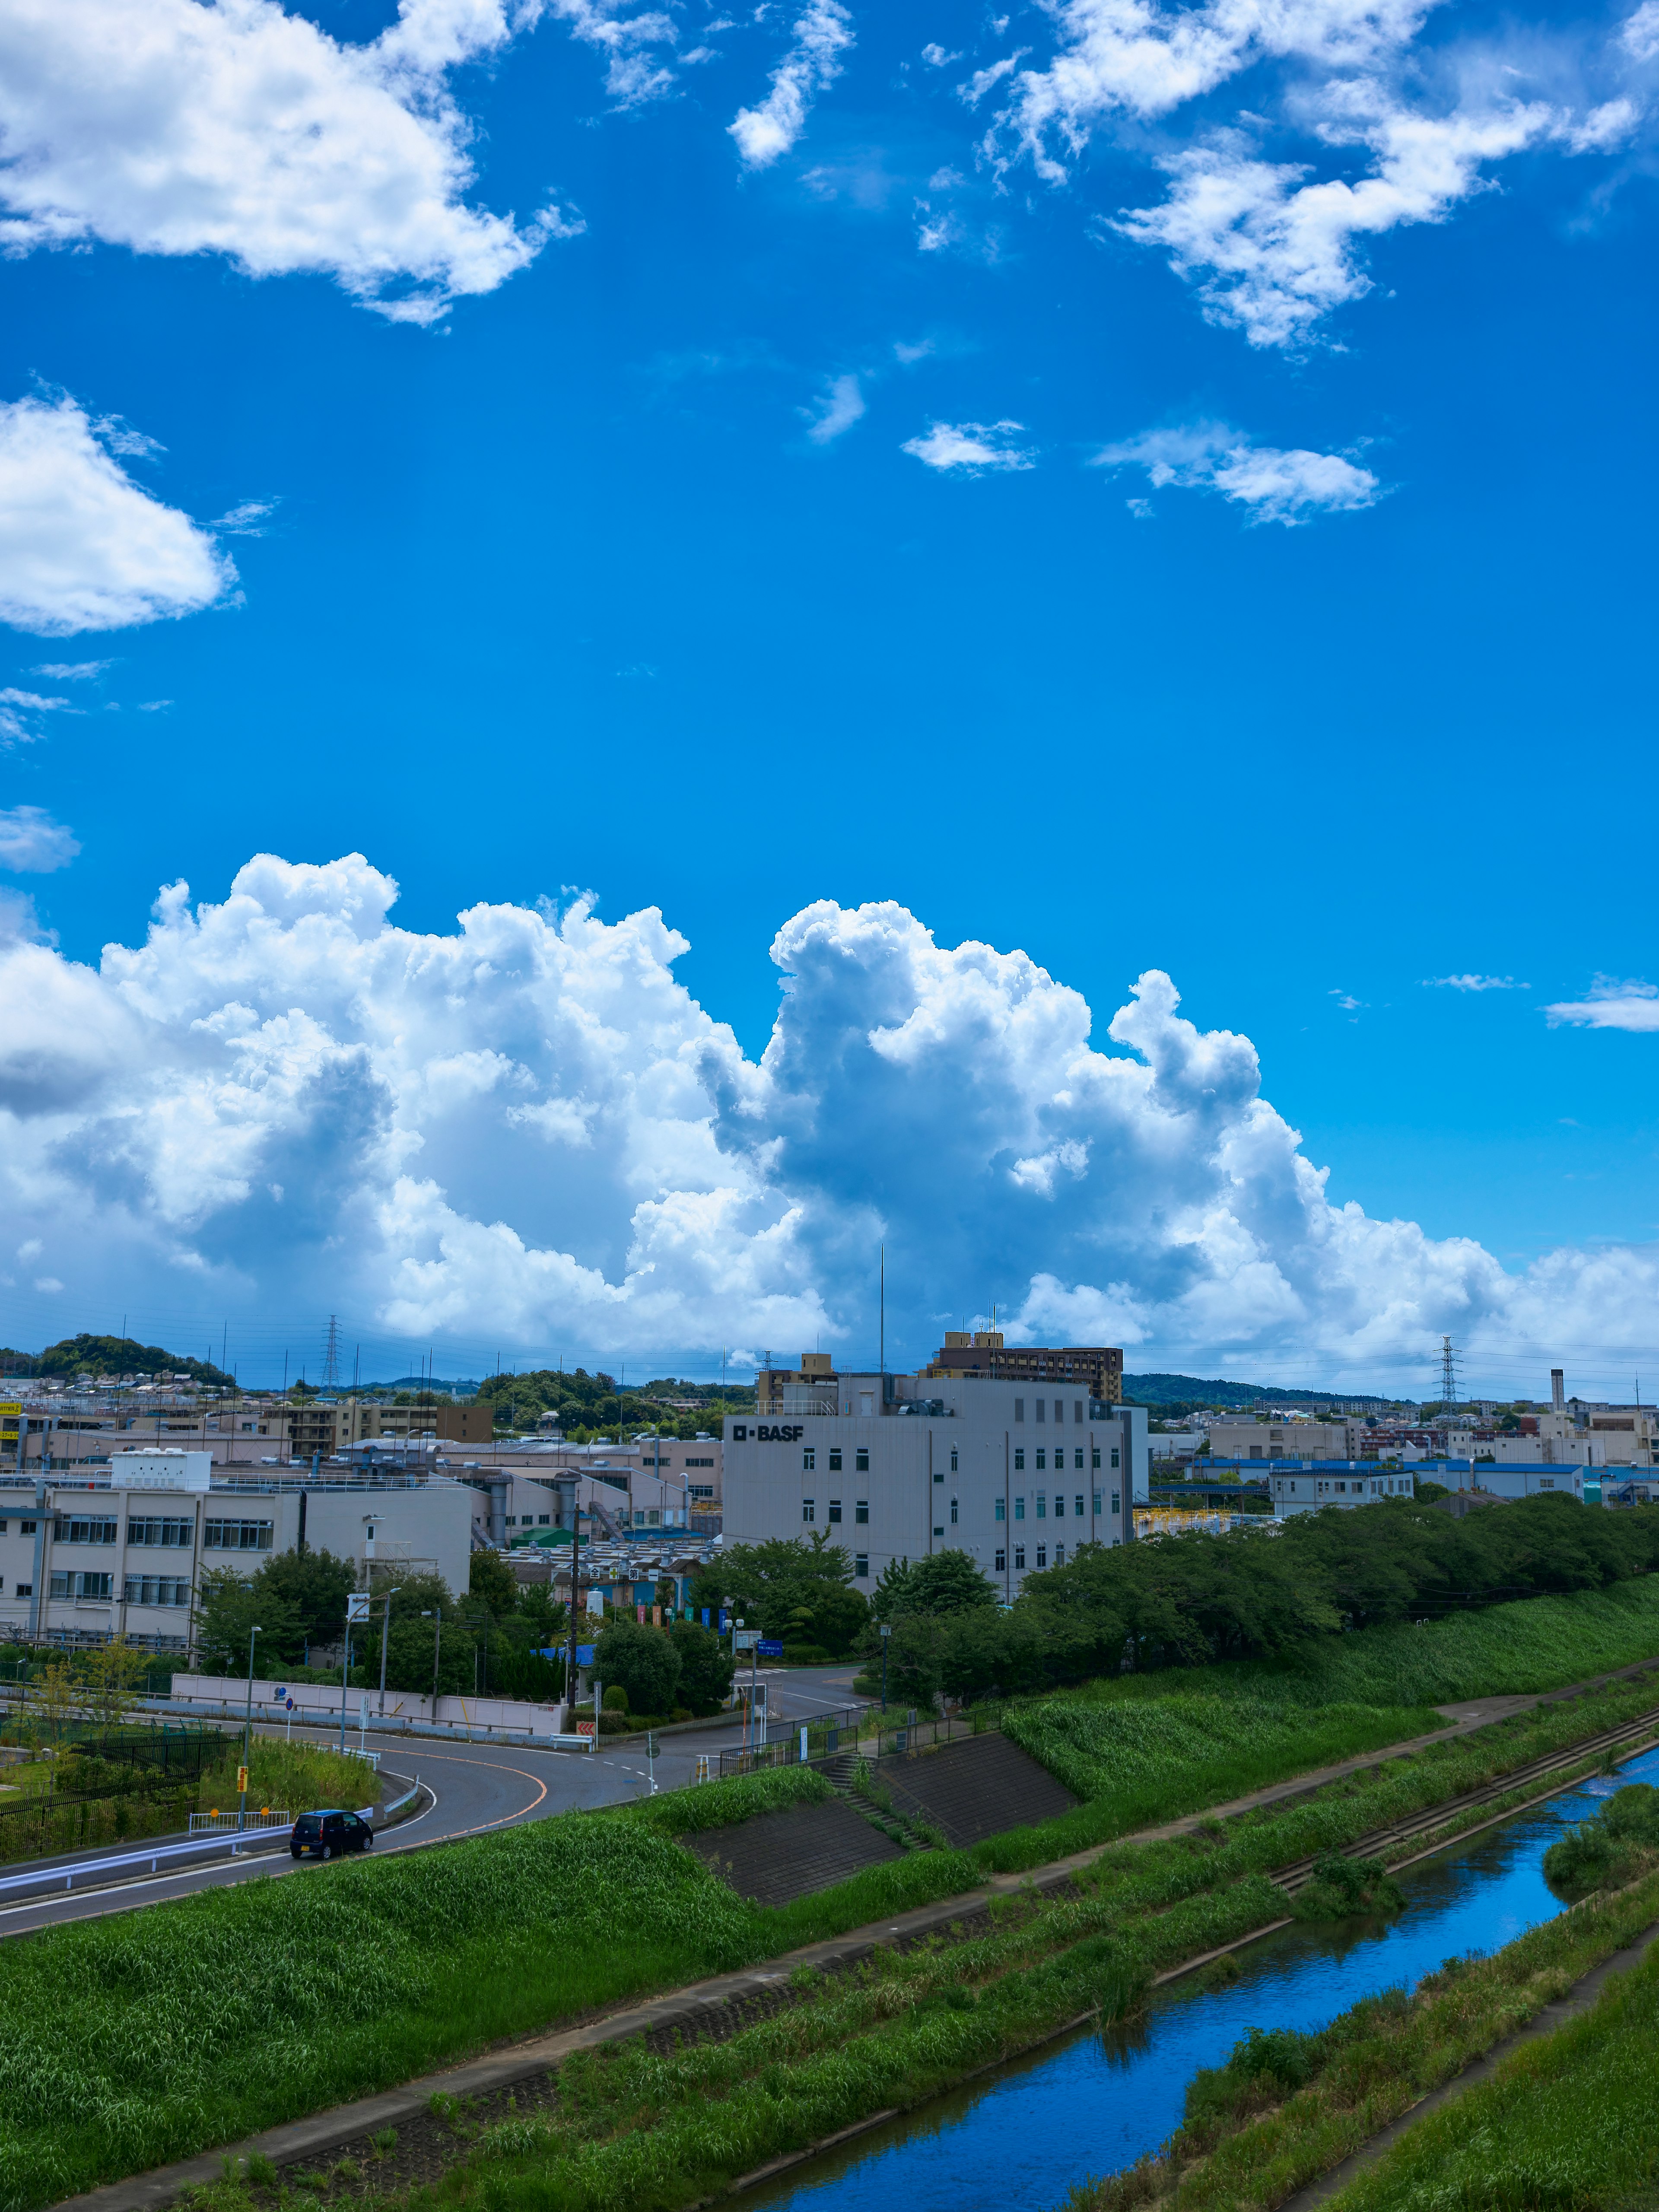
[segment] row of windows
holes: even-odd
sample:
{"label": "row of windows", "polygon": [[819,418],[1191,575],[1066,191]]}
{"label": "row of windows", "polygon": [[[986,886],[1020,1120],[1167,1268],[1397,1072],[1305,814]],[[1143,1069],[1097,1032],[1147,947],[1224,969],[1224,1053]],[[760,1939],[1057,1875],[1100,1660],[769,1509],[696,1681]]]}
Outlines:
{"label": "row of windows", "polygon": [[[842,1502],[836,1498],[828,1500],[827,1518],[830,1524],[840,1524],[843,1518]],[[869,1518],[869,1507],[866,1499],[854,1502],[854,1517],[855,1524],[867,1524]],[[802,1499],[803,1522],[811,1524],[816,1522],[816,1499],[808,1497]]]}
{"label": "row of windows", "polygon": [[[151,1547],[193,1548],[196,1526],[191,1518],[144,1517],[130,1520],[126,1535],[130,1544]],[[119,1540],[119,1522],[116,1518],[100,1516],[59,1517],[54,1522],[55,1542],[76,1545],[112,1545]],[[33,1534],[35,1524],[32,1522],[20,1522],[19,1534]],[[0,1534],[5,1533],[6,1522],[0,1519]]]}
{"label": "row of windows", "polygon": [[264,1551],[271,1549],[273,1524],[269,1521],[209,1519],[204,1525],[204,1550],[248,1551]]}
{"label": "row of windows", "polygon": [[[21,1536],[33,1536],[36,1532],[36,1522],[33,1518],[20,1519],[17,1523],[16,1533]],[[9,1533],[9,1520],[0,1516],[0,1536]]]}
{"label": "row of windows", "polygon": [[[1046,1420],[1048,1401],[1042,1397],[1033,1401],[1034,1419],[1040,1424]],[[1081,1425],[1085,1421],[1085,1401],[1077,1400],[1073,1401],[1073,1417],[1075,1424]],[[1065,1417],[1065,1401],[1057,1398],[1053,1401],[1053,1419],[1057,1424],[1064,1423]],[[1025,1400],[1018,1396],[1014,1401],[1014,1419],[1018,1424],[1025,1420]]]}
{"label": "row of windows", "polygon": [[[161,1577],[129,1577],[125,1579],[123,1595],[126,1603],[185,1607],[191,1601],[191,1583],[188,1578]],[[63,1571],[52,1573],[49,1595],[55,1600],[112,1600],[113,1574],[100,1571]],[[33,1596],[33,1584],[19,1582],[14,1592],[17,1597]]]}
{"label": "row of windows", "polygon": [[191,1585],[188,1579],[162,1577],[127,1577],[125,1584],[125,1600],[129,1604],[184,1607],[191,1604]]}
{"label": "row of windows", "polygon": [[[802,1472],[816,1472],[817,1446],[805,1446],[802,1452]],[[842,1448],[828,1448],[829,1472],[842,1472]],[[855,1471],[867,1472],[870,1467],[868,1448],[860,1447],[855,1451]],[[1015,1471],[1024,1471],[1026,1465],[1026,1447],[1014,1447],[1013,1462]],[[1035,1448],[1035,1470],[1047,1471],[1048,1448]],[[1075,1471],[1085,1470],[1085,1449],[1076,1446],[1072,1455]],[[1093,1471],[1102,1470],[1102,1449],[1096,1445],[1091,1450],[1091,1462]],[[1054,1465],[1056,1472],[1066,1468],[1065,1448],[1054,1449]],[[950,1454],[950,1472],[959,1472],[958,1448],[952,1446]],[[1120,1446],[1110,1449],[1110,1468],[1115,1471],[1120,1466]],[[945,1476],[943,1468],[934,1470],[933,1481],[943,1482]]]}
{"label": "row of windows", "polygon": [[[1013,1464],[1015,1471],[1024,1471],[1026,1465],[1026,1449],[1022,1446],[1014,1448]],[[1045,1448],[1036,1448],[1035,1451],[1035,1470],[1044,1471],[1048,1463]],[[1063,1470],[1066,1465],[1064,1448],[1055,1448],[1054,1454],[1054,1466],[1056,1472]],[[1075,1448],[1073,1455],[1074,1471],[1083,1471],[1085,1463],[1083,1448]],[[1100,1471],[1103,1464],[1101,1447],[1091,1449],[1091,1463],[1093,1471]],[[1114,1471],[1120,1468],[1120,1447],[1113,1446],[1110,1450],[1109,1465]]]}
{"label": "row of windows", "polygon": [[[828,1447],[828,1472],[843,1472],[843,1451],[841,1446]],[[854,1471],[868,1473],[870,1463],[868,1447],[857,1447],[854,1455]],[[807,1446],[803,1449],[802,1460],[803,1472],[816,1472],[817,1447]],[[955,1465],[955,1455],[953,1452],[951,1463]]]}
{"label": "row of windows", "polygon": [[[1048,1499],[1047,1492],[1038,1491],[1033,1496],[1034,1518],[1048,1517]],[[1053,1513],[1055,1519],[1066,1517],[1066,1501],[1065,1494],[1056,1492],[1053,1499]],[[1015,1496],[1012,1501],[1014,1520],[1020,1521],[1026,1517],[1026,1498],[1023,1493]],[[1085,1493],[1074,1493],[1072,1507],[1074,1517],[1081,1518],[1085,1516]],[[1103,1491],[1097,1489],[1091,1492],[1092,1512],[1097,1516],[1103,1511]],[[1121,1512],[1121,1491],[1115,1490],[1110,1492],[1110,1512],[1115,1516]],[[994,1504],[994,1518],[1000,1522],[1005,1519],[1005,1502],[999,1498]]]}

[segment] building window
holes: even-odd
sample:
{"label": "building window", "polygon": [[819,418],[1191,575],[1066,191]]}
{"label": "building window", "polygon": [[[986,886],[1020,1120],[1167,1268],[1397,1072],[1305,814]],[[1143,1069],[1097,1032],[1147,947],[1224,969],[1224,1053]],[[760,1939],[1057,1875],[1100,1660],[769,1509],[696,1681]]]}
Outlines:
{"label": "building window", "polygon": [[1055,1566],[1061,1566],[1065,1564],[1066,1548],[1063,1542],[1056,1545],[1055,1553]]}
{"label": "building window", "polygon": [[828,1520],[832,1524],[838,1524],[842,1522],[842,1500],[833,1498],[829,1504]]}
{"label": "building window", "polygon": [[1076,1517],[1082,1517],[1085,1510],[1085,1501],[1083,1494],[1079,1493],[1075,1496],[1074,1502],[1074,1513]]}
{"label": "building window", "polygon": [[1038,1448],[1036,1455],[1036,1467],[1037,1471],[1046,1471],[1047,1461],[1047,1455],[1045,1449]]}
{"label": "building window", "polygon": [[1120,1447],[1113,1446],[1110,1452],[1110,1466],[1115,1471],[1120,1468]]}
{"label": "building window", "polygon": [[1553,1478],[1540,1478],[1539,1486],[1541,1490],[1547,1490],[1554,1488],[1554,1482]]}
{"label": "building window", "polygon": [[15,1586],[15,1595],[20,1598],[33,1597],[33,1583],[19,1582]]}
{"label": "building window", "polygon": [[61,1543],[103,1545],[115,1543],[118,1536],[118,1523],[113,1518],[75,1516],[68,1519],[58,1518],[55,1525],[55,1540]]}
{"label": "building window", "polygon": [[1006,1519],[1006,1501],[1000,1497],[994,1501],[994,1521],[1001,1524]]}
{"label": "building window", "polygon": [[933,1476],[933,1482],[942,1486],[945,1480],[944,1469],[940,1468],[934,1470]]}
{"label": "building window", "polygon": [[1054,1498],[1054,1517],[1065,1517],[1065,1494],[1057,1491]]}
{"label": "building window", "polygon": [[945,1534],[945,1528],[941,1525],[935,1525],[933,1530],[934,1539],[942,1539]]}
{"label": "building window", "polygon": [[1117,1516],[1121,1514],[1121,1493],[1115,1490],[1111,1492],[1111,1501],[1110,1509],[1112,1516]]}
{"label": "building window", "polygon": [[129,1545],[188,1548],[193,1547],[194,1522],[189,1519],[147,1517],[129,1520],[127,1534]]}
{"label": "building window", "polygon": [[1091,1448],[1091,1467],[1096,1472],[1100,1469],[1102,1463],[1102,1457],[1100,1447],[1097,1446]]}
{"label": "building window", "polygon": [[867,1447],[858,1447],[855,1452],[855,1471],[867,1473],[869,1469],[869,1451]]}
{"label": "building window", "polygon": [[1017,1423],[1023,1423],[1025,1417],[1024,1399],[1017,1397],[1014,1401],[1014,1419]]}
{"label": "building window", "polygon": [[842,1447],[835,1446],[830,1449],[829,1467],[830,1472],[841,1472],[842,1466]]}
{"label": "building window", "polygon": [[204,1527],[204,1549],[231,1551],[268,1551],[272,1548],[273,1524],[268,1521],[216,1519],[208,1519]]}
{"label": "building window", "polygon": [[1024,1548],[1023,1545],[1016,1545],[1014,1553],[1014,1564],[1017,1571],[1023,1571],[1025,1565]]}
{"label": "building window", "polygon": [[1102,1492],[1097,1488],[1092,1493],[1092,1507],[1093,1514],[1097,1516],[1101,1514],[1103,1508]]}
{"label": "building window", "polygon": [[1022,1521],[1025,1516],[1025,1499],[1022,1493],[1014,1498],[1014,1517],[1016,1521]]}
{"label": "building window", "polygon": [[51,1594],[52,1597],[76,1600],[107,1600],[111,1597],[112,1577],[108,1571],[78,1571],[54,1572],[51,1579]]}
{"label": "building window", "polygon": [[816,1462],[816,1452],[814,1447],[804,1447],[802,1455],[802,1469],[808,1472],[815,1471]]}
{"label": "building window", "polygon": [[957,1525],[959,1518],[958,1507],[958,1499],[955,1497],[951,1498],[950,1510],[950,1522],[951,1525]]}
{"label": "building window", "polygon": [[869,1562],[867,1554],[860,1553],[854,1556],[854,1574],[856,1578],[867,1578],[869,1574]]}
{"label": "building window", "polygon": [[804,1498],[802,1501],[802,1516],[803,1522],[810,1524],[814,1522],[816,1518],[815,1500],[811,1498]]}
{"label": "building window", "polygon": [[958,1472],[958,1447],[951,1446],[950,1455],[950,1468],[951,1472]]}
{"label": "building window", "polygon": [[1074,1452],[1074,1471],[1081,1471],[1084,1467],[1084,1455],[1081,1448],[1077,1448]]}
{"label": "building window", "polygon": [[1073,1419],[1075,1423],[1080,1425],[1085,1419],[1085,1409],[1083,1401],[1074,1401],[1073,1413]]}
{"label": "building window", "polygon": [[995,1572],[1006,1574],[1006,1550],[999,1548],[995,1553]]}
{"label": "building window", "polygon": [[539,1525],[550,1525],[551,1518],[550,1514],[544,1513],[536,1516]]}
{"label": "building window", "polygon": [[856,1501],[854,1507],[854,1523],[860,1525],[867,1524],[869,1518],[869,1508],[867,1501]]}
{"label": "building window", "polygon": [[1035,1402],[1035,1419],[1040,1424],[1045,1421],[1047,1401],[1039,1397]]}
{"label": "building window", "polygon": [[1039,1544],[1036,1548],[1036,1565],[1040,1571],[1047,1566],[1047,1545]]}
{"label": "building window", "polygon": [[1014,1451],[1013,1462],[1015,1471],[1024,1471],[1025,1457],[1024,1447],[1017,1447]]}
{"label": "building window", "polygon": [[173,1607],[187,1607],[191,1601],[191,1583],[187,1580],[170,1577],[129,1577],[125,1581],[124,1595],[126,1603]]}
{"label": "building window", "polygon": [[1036,1516],[1040,1518],[1047,1517],[1047,1492],[1040,1490],[1036,1494]]}

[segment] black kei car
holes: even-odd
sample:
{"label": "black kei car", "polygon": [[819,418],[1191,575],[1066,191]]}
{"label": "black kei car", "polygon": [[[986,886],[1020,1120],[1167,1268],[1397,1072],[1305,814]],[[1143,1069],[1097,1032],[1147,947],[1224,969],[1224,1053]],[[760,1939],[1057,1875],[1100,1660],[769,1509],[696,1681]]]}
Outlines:
{"label": "black kei car", "polygon": [[337,1808],[325,1808],[301,1814],[294,1823],[290,1844],[291,1856],[297,1860],[307,1855],[329,1861],[347,1852],[369,1850],[374,1844],[374,1832],[368,1821],[358,1814]]}

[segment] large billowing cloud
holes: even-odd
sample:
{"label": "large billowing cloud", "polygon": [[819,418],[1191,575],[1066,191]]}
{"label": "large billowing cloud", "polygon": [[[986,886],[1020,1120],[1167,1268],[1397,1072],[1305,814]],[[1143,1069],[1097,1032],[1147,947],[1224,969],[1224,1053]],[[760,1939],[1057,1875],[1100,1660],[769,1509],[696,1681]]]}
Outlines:
{"label": "large billowing cloud", "polygon": [[1022,955],[971,942],[946,950],[902,907],[812,905],[783,927],[772,950],[786,981],[775,1031],[757,1064],[673,977],[684,942],[654,909],[605,924],[582,902],[560,915],[504,904],[471,908],[453,934],[404,932],[390,921],[396,885],[356,854],[322,866],[253,859],[223,904],[193,906],[182,884],[163,893],[142,947],[108,946],[96,971],[22,938],[0,953],[0,1198],[12,1240],[61,1291],[33,1333],[55,1334],[84,1307],[214,1315],[347,1311],[407,1341],[678,1359],[731,1347],[872,1349],[875,1252],[887,1243],[890,1343],[924,1352],[941,1319],[998,1304],[1015,1335],[1123,1343],[1145,1364],[1273,1361],[1327,1377],[1417,1375],[1443,1329],[1469,1347],[1628,1343],[1649,1330],[1659,1267],[1641,1250],[1563,1251],[1516,1277],[1478,1244],[1333,1206],[1296,1133],[1262,1097],[1256,1051],[1243,1036],[1194,1028],[1163,972],[1145,974],[1098,1036],[1084,999]]}
{"label": "large billowing cloud", "polygon": [[350,46],[271,0],[11,0],[0,13],[0,246],[11,253],[94,240],[158,254],[222,253],[252,276],[317,271],[398,319],[430,321],[453,296],[491,291],[569,225],[553,210],[523,222],[471,206],[470,125],[448,91],[448,71],[492,52],[545,11],[566,17],[576,34],[600,46],[625,78],[643,45],[672,32],[661,15],[629,16],[599,0],[404,0],[398,21],[370,44]]}

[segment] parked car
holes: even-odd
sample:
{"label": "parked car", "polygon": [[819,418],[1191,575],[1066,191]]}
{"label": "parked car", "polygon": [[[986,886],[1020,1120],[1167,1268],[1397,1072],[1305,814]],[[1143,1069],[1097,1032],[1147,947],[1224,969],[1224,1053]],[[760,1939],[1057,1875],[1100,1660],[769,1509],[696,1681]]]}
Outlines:
{"label": "parked car", "polygon": [[324,1808],[301,1814],[294,1823],[290,1844],[291,1856],[297,1860],[307,1855],[327,1861],[349,1851],[363,1851],[372,1847],[374,1834],[369,1821],[358,1814],[338,1808]]}

